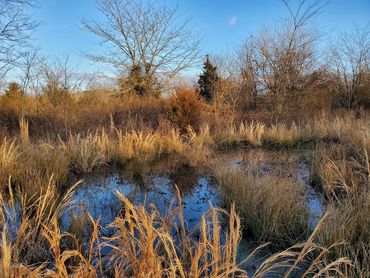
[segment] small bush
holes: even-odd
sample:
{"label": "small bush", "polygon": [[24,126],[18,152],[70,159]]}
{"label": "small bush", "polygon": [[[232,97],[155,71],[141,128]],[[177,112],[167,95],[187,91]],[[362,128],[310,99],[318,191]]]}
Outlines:
{"label": "small bush", "polygon": [[189,126],[197,131],[199,128],[201,123],[203,104],[198,94],[194,89],[190,89],[182,87],[176,88],[176,93],[169,98],[167,102],[167,110],[168,116],[170,120],[181,132],[185,132]]}

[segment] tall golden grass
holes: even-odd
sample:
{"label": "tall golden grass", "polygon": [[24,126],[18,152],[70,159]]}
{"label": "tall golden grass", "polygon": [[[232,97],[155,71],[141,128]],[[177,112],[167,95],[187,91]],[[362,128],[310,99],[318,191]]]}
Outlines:
{"label": "tall golden grass", "polygon": [[[13,238],[8,231],[9,222],[5,216],[1,218],[1,251],[0,274],[4,277],[99,277],[103,276],[128,277],[249,277],[247,273],[240,268],[237,255],[240,238],[241,223],[233,205],[229,214],[219,209],[212,209],[202,217],[196,229],[200,232],[197,240],[191,233],[186,231],[182,213],[181,198],[178,207],[170,206],[167,215],[161,215],[153,205],[149,211],[143,207],[134,205],[123,195],[117,192],[125,209],[124,216],[118,216],[111,225],[116,231],[113,236],[106,238],[99,237],[99,220],[91,219],[91,236],[87,245],[79,243],[72,234],[61,231],[57,220],[70,204],[74,187],[62,197],[58,206],[55,193],[49,185],[47,189],[30,205],[20,201],[22,212],[31,210],[35,212],[22,215],[22,221]],[[316,230],[308,240],[266,258],[251,277],[263,277],[280,273],[286,277],[293,273],[302,273],[302,277],[340,275],[343,269],[351,268],[350,262],[346,257],[329,260],[328,253],[334,245],[325,248],[313,242]],[[17,201],[13,195],[6,200],[1,194],[0,213],[4,216],[11,207],[15,208]],[[221,214],[228,218],[226,227],[221,225]],[[101,252],[102,248],[109,248],[109,253],[103,256]],[[247,260],[265,246],[261,246],[246,259]]]}

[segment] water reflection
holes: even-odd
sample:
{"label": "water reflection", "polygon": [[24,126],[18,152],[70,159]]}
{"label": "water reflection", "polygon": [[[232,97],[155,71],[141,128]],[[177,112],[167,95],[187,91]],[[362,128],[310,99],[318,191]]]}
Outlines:
{"label": "water reflection", "polygon": [[149,173],[132,175],[128,178],[123,172],[119,173],[115,172],[103,175],[86,177],[84,184],[77,189],[73,197],[74,201],[77,205],[69,212],[64,215],[61,220],[63,230],[68,230],[71,224],[71,213],[79,215],[86,211],[95,219],[100,218],[100,225],[105,226],[111,223],[122,211],[122,204],[116,194],[117,191],[122,193],[136,205],[143,205],[147,207],[153,203],[163,215],[167,212],[171,202],[177,207],[177,196],[176,185],[178,185],[182,199],[184,220],[186,225],[189,230],[193,229],[203,214],[207,212],[211,206],[220,206],[220,199],[218,191],[212,184],[210,177],[198,169],[182,167],[181,168],[172,170],[169,174],[162,175]]}

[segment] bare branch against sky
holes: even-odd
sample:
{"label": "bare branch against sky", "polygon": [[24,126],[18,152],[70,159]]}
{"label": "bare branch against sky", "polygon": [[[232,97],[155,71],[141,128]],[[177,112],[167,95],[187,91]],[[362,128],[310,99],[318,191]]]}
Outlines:
{"label": "bare branch against sky", "polygon": [[97,0],[97,6],[105,20],[87,19],[83,20],[83,28],[101,38],[101,43],[107,50],[102,54],[90,54],[89,56],[92,60],[111,64],[123,72],[129,72],[133,66],[141,66],[145,74],[149,76],[160,74],[171,78],[181,71],[190,67],[198,61],[199,47],[199,41],[189,28],[188,21],[178,22],[178,12],[177,8],[171,8],[163,2],[161,5],[151,3],[150,1],[116,0]]}
{"label": "bare branch against sky", "polygon": [[0,0],[0,76],[5,76],[8,71],[17,64],[17,62],[24,54],[25,50],[29,45],[29,41],[32,31],[36,28],[37,24],[27,13],[27,9],[34,4],[34,0]]}

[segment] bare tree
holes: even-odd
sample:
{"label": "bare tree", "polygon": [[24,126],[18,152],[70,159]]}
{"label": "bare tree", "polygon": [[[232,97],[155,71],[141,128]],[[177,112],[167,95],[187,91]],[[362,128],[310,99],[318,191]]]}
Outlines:
{"label": "bare tree", "polygon": [[105,19],[104,21],[92,20],[83,20],[83,25],[86,30],[91,32],[102,39],[101,43],[108,49],[102,55],[89,55],[90,59],[110,64],[127,74],[131,72],[133,68],[140,67],[143,74],[148,80],[152,80],[156,74],[159,78],[172,78],[179,72],[192,66],[197,61],[199,50],[199,41],[193,35],[188,28],[188,21],[178,24],[178,12],[177,8],[171,8],[164,3],[161,4],[143,0],[97,0],[97,6],[103,15]]}
{"label": "bare tree", "polygon": [[39,55],[40,49],[38,48],[30,47],[29,50],[25,51],[22,58],[20,62],[20,67],[19,65],[20,71],[19,78],[22,90],[25,92],[30,92],[32,89],[32,84],[37,77],[37,70],[40,65],[40,60]]}
{"label": "bare tree", "polygon": [[6,73],[10,70],[23,55],[25,49],[29,44],[29,39],[32,31],[38,25],[26,12],[27,8],[33,5],[33,0],[0,0],[0,77],[4,77]]}
{"label": "bare tree", "polygon": [[[335,82],[335,92],[337,97],[338,105],[348,108],[352,108],[356,106],[360,99],[362,91],[362,86],[367,81],[366,78],[369,78],[370,72],[370,29],[366,27],[362,29],[357,28],[355,32],[351,34],[349,33],[342,33],[339,38],[331,48],[329,59],[332,68],[336,75],[337,82]],[[365,93],[370,94],[370,91]]]}
{"label": "bare tree", "polygon": [[257,107],[256,99],[258,92],[257,86],[258,82],[257,73],[254,66],[254,53],[255,47],[254,43],[254,39],[251,35],[243,45],[237,52],[239,68],[240,74],[239,72],[240,87],[239,85],[240,94],[245,95],[247,99],[252,98],[253,109]]}
{"label": "bare tree", "polygon": [[309,26],[311,20],[318,15],[327,2],[321,0],[313,1],[299,0],[297,5],[294,9],[288,0],[281,0],[287,8],[290,14],[290,19],[286,21],[276,29],[272,28],[262,30],[261,35],[247,42],[240,53],[241,59],[245,64],[242,69],[251,85],[252,94],[255,94],[257,89],[271,93],[279,98],[276,99],[283,100],[289,93],[303,91],[306,87],[310,74],[318,70],[315,49],[315,44],[321,35]]}
{"label": "bare tree", "polygon": [[68,56],[63,60],[57,58],[53,60],[41,63],[40,68],[40,75],[42,78],[41,85],[41,89],[43,92],[49,99],[54,106],[65,105],[69,100],[69,93],[70,93],[79,89],[82,81],[76,79],[74,70],[70,67],[69,62],[69,58]]}

